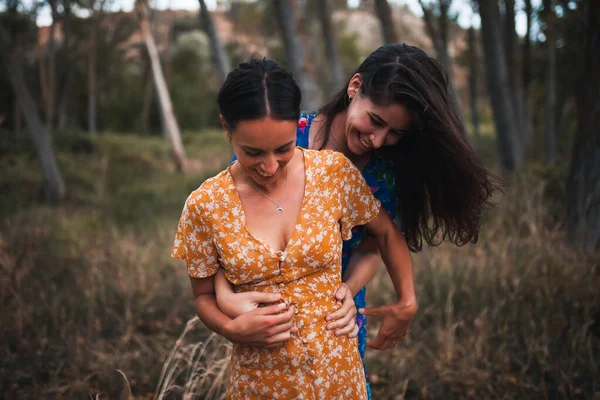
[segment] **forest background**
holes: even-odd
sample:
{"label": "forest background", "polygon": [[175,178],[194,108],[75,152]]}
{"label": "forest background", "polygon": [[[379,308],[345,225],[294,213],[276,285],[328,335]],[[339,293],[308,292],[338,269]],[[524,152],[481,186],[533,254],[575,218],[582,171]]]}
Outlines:
{"label": "forest background", "polygon": [[[375,399],[460,398],[600,398],[600,129],[600,2],[596,0],[508,0],[498,1],[420,0],[409,5],[401,1],[290,0],[220,1],[208,5],[199,0],[195,10],[178,10],[138,0],[128,12],[124,0],[4,0],[0,1],[0,375],[0,394],[7,399],[221,398],[230,344],[213,335],[194,317],[193,300],[184,266],[168,258],[175,227],[187,194],[226,165],[232,154],[219,124],[216,93],[228,70],[253,55],[272,57],[295,73],[303,92],[303,110],[314,110],[346,82],[360,62],[380,44],[402,42],[421,47],[448,68],[452,92],[466,124],[467,138],[489,168],[509,181],[505,193],[497,196],[498,207],[486,213],[479,241],[460,248],[445,243],[413,255],[420,309],[408,338],[394,351],[367,353],[367,364]],[[393,290],[383,267],[369,285],[368,303],[373,306],[393,301]],[[375,335],[378,324],[371,322],[369,334]]]}

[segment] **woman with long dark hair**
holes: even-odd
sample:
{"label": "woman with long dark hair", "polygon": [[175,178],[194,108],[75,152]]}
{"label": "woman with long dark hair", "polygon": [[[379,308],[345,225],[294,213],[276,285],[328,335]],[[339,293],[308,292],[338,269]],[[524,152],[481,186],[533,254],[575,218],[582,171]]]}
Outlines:
{"label": "woman with long dark hair", "polygon": [[[297,131],[297,145],[310,149],[339,151],[349,158],[362,173],[375,196],[392,217],[397,216],[408,247],[413,252],[421,251],[423,243],[434,246],[447,240],[459,246],[477,241],[483,210],[492,206],[492,192],[502,186],[502,180],[486,170],[478,156],[465,138],[465,129],[450,96],[447,74],[439,63],[418,48],[404,44],[392,44],[380,47],[368,56],[352,75],[344,87],[316,113],[302,114]],[[366,341],[365,315],[376,315],[384,320],[378,336],[369,346],[378,349],[390,348],[400,337],[397,332],[406,332],[416,310],[416,305],[388,306],[375,309],[365,309],[365,285],[382,262],[374,242],[360,227],[355,230],[352,239],[344,243],[342,268],[345,282],[361,312],[356,319],[359,327],[359,347],[363,358]],[[217,277],[217,295],[220,307],[235,316],[259,303],[252,293],[234,294],[223,279]],[[332,328],[341,328],[347,320],[338,313],[333,316],[340,319],[332,324]]]}

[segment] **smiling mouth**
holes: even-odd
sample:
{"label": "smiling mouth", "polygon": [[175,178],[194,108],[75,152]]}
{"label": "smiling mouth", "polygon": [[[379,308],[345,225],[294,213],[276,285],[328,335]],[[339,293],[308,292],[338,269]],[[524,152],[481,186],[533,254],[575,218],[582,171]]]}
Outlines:
{"label": "smiling mouth", "polygon": [[360,133],[358,135],[359,141],[363,147],[367,149],[371,149],[373,146],[368,143]]}
{"label": "smiling mouth", "polygon": [[260,176],[264,178],[271,178],[276,175],[276,173],[272,175],[265,174],[260,172],[260,171],[255,169],[256,173]]}

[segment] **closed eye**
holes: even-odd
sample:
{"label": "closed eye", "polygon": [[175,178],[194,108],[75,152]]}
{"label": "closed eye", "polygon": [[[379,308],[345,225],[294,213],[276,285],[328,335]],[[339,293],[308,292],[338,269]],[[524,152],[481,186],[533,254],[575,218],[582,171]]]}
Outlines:
{"label": "closed eye", "polygon": [[370,120],[372,124],[379,127],[383,127],[384,125],[385,124],[380,121],[375,119],[373,116],[369,115]]}

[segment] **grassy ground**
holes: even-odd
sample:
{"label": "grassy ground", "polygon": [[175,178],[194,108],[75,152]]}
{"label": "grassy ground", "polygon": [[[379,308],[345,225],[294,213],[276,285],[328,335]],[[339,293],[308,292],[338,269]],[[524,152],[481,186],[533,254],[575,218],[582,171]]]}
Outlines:
{"label": "grassy ground", "polygon": [[[73,398],[129,398],[152,398],[157,389],[169,398],[218,398],[221,393],[229,344],[213,336],[197,321],[186,322],[194,315],[185,267],[169,258],[169,249],[185,197],[208,176],[221,169],[229,158],[227,145],[220,131],[186,135],[186,149],[191,158],[191,171],[186,177],[175,174],[164,140],[106,133],[93,141],[76,133],[55,137],[58,159],[68,185],[69,196],[62,206],[51,208],[41,205],[41,180],[35,156],[27,139],[0,134],[0,392],[6,399]],[[532,165],[513,180],[499,207],[487,216],[479,243],[458,249],[447,244],[414,256],[420,311],[407,341],[393,352],[368,352],[368,366],[376,399],[427,398],[600,398],[600,275],[599,262],[566,246],[560,225],[564,170],[548,171]],[[370,284],[369,302],[374,305],[391,301],[393,292],[383,270]],[[483,142],[482,155],[493,157],[493,147]]]}

